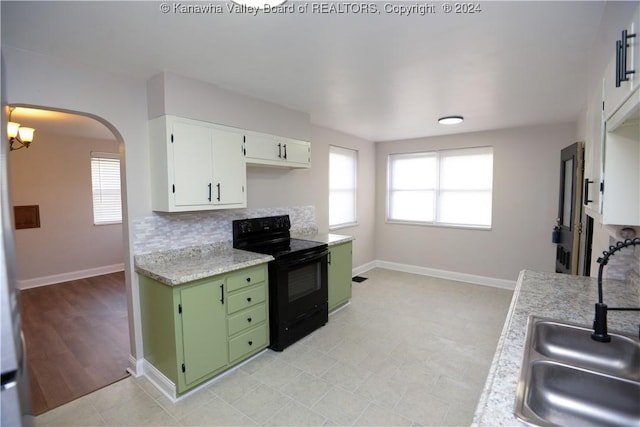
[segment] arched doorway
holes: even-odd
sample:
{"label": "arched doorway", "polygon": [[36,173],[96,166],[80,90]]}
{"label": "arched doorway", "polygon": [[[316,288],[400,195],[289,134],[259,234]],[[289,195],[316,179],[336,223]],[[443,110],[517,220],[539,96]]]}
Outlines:
{"label": "arched doorway", "polygon": [[129,354],[129,334],[127,314],[127,297],[124,273],[124,239],[122,221],[100,222],[95,219],[94,174],[92,167],[96,159],[109,158],[119,162],[124,156],[123,145],[109,128],[95,119],[79,114],[59,111],[17,107],[11,113],[11,120],[36,129],[34,140],[30,147],[8,153],[11,205],[37,207],[39,222],[37,227],[15,229],[14,233],[17,267],[17,285],[21,290],[22,320],[27,350],[27,362],[34,414],[39,414],[125,377]]}

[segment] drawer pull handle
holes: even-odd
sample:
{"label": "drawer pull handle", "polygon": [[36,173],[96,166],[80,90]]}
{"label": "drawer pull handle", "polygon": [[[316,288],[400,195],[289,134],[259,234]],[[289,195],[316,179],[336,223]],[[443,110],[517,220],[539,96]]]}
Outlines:
{"label": "drawer pull handle", "polygon": [[247,297],[247,301],[250,302],[252,301],[252,298],[251,297]]}
{"label": "drawer pull handle", "polygon": [[253,342],[252,341],[248,341],[249,346],[252,346]]}
{"label": "drawer pull handle", "polygon": [[252,318],[251,317],[246,320],[250,323],[251,321],[252,323]]}
{"label": "drawer pull handle", "polygon": [[247,277],[246,280],[247,282],[251,282],[251,277]]}

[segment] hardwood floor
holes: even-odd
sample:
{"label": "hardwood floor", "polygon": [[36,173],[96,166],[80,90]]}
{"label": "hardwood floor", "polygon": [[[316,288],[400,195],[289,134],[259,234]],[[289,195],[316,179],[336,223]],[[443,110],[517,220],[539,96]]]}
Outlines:
{"label": "hardwood floor", "polygon": [[20,291],[21,314],[26,345],[27,364],[32,402],[32,411],[35,416],[128,376],[129,334],[124,272],[110,274]]}

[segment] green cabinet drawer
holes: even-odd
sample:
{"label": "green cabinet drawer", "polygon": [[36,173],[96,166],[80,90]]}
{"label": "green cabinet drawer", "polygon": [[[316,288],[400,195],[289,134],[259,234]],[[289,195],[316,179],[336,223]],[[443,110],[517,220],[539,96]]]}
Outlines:
{"label": "green cabinet drawer", "polygon": [[267,345],[267,325],[265,323],[240,335],[237,337],[229,340],[229,356],[230,364],[241,358],[266,347]]}
{"label": "green cabinet drawer", "polygon": [[266,304],[262,304],[253,308],[252,308],[228,317],[228,335],[232,336],[239,332],[265,321],[267,317],[267,311]]}
{"label": "green cabinet drawer", "polygon": [[228,296],[227,313],[231,314],[243,309],[249,308],[265,301],[266,299],[266,286],[264,284],[250,288],[246,290],[237,292]]}
{"label": "green cabinet drawer", "polygon": [[263,282],[266,277],[266,267],[263,266],[255,268],[245,269],[230,275],[227,278],[227,291],[232,292],[236,290]]}

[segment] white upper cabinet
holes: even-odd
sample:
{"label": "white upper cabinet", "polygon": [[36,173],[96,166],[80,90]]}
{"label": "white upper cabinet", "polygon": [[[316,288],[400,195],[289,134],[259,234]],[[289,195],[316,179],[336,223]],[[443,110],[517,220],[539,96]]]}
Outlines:
{"label": "white upper cabinet", "polygon": [[605,119],[609,119],[631,95],[640,96],[638,89],[640,86],[640,7],[637,7],[632,19],[629,23],[626,28],[621,28],[617,41],[611,43],[611,57],[605,72],[604,81],[604,113]]}
{"label": "white upper cabinet", "polygon": [[209,123],[172,116],[162,116],[149,122],[151,171],[152,205],[153,211],[174,212],[246,207],[246,170],[244,156],[243,135],[239,130],[216,125]]}
{"label": "white upper cabinet", "polygon": [[296,168],[306,168],[310,167],[310,158],[311,154],[309,142],[254,132],[245,132],[246,164],[252,164]]}

